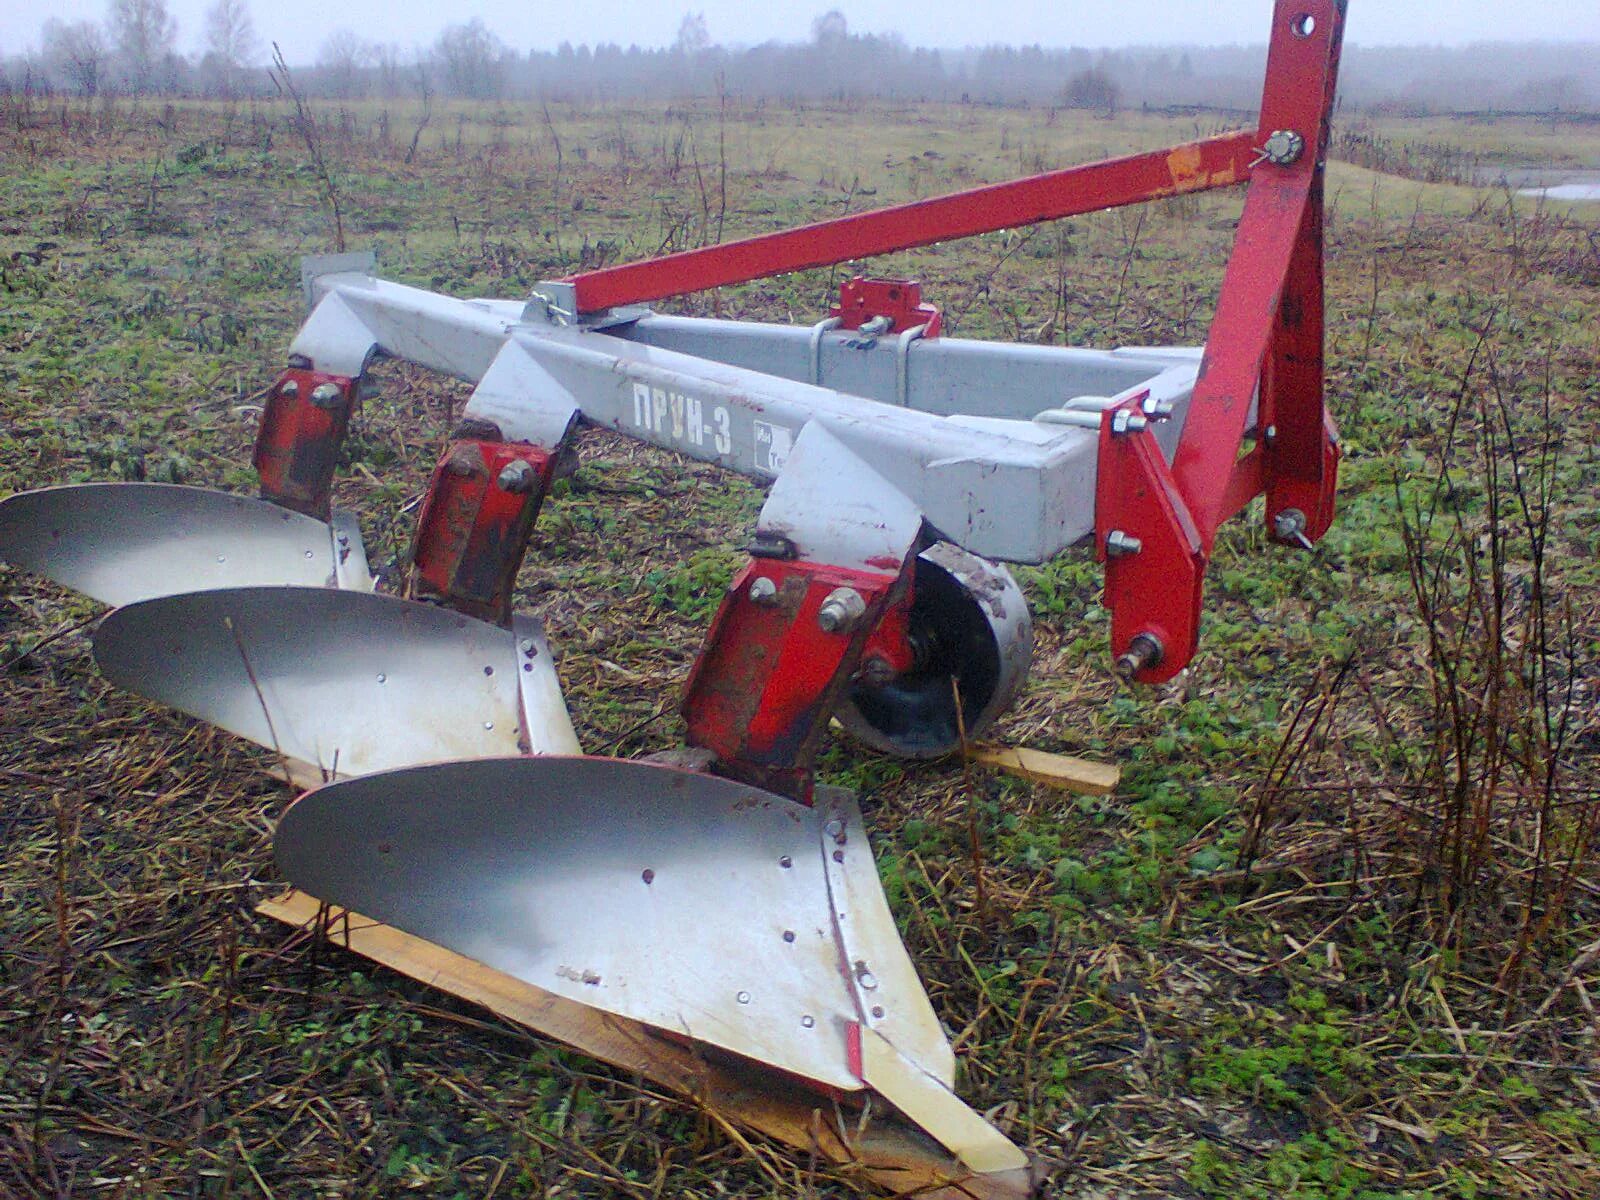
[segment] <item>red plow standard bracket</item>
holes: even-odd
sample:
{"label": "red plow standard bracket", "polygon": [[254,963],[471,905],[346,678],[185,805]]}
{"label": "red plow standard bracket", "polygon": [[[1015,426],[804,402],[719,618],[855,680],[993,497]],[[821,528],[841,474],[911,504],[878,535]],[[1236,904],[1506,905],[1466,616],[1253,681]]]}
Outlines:
{"label": "red plow standard bracket", "polygon": [[[1181,441],[1169,468],[1143,428],[1110,432],[1111,412],[1100,460],[1095,523],[1098,553],[1107,560],[1106,605],[1112,613],[1112,647],[1121,675],[1149,684],[1171,678],[1189,662],[1196,648],[1204,574],[1220,524],[1265,492],[1268,532],[1278,542],[1308,547],[1325,532],[1332,518],[1339,451],[1336,429],[1323,404],[1323,177],[1344,27],[1345,0],[1278,0],[1275,10],[1258,128],[644,261],[579,274],[560,281],[579,318],[613,308],[1090,212],[1248,182],[1246,199]],[[938,315],[911,281],[855,279],[846,284],[831,319],[850,329],[880,316],[897,332],[921,323],[924,338],[938,335]]]}
{"label": "red plow standard bracket", "polygon": [[533,445],[464,437],[453,442],[434,470],[419,519],[410,557],[413,570],[407,591],[411,598],[441,602],[476,618],[500,624],[510,622],[513,587],[530,535],[554,471],[555,454]]}
{"label": "red plow standard bracket", "polygon": [[[705,647],[689,678],[683,708],[691,744],[714,751],[726,774],[809,803],[812,789],[811,762],[827,725],[885,613],[897,604],[903,609],[911,572],[872,572],[814,563],[756,557],[734,580],[717,613]],[[904,628],[903,611],[888,625]]]}
{"label": "red plow standard bracket", "polygon": [[351,377],[292,367],[282,373],[269,392],[258,429],[253,458],[263,499],[326,522],[330,518],[330,492],[339,454],[355,404],[359,380]]}

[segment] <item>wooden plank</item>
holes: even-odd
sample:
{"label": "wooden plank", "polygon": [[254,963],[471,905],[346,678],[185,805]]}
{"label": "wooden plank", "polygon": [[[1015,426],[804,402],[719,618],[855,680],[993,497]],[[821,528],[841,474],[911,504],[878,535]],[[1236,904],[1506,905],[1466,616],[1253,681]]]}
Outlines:
{"label": "wooden plank", "polygon": [[[929,1200],[1025,1200],[1043,1179],[1043,1165],[982,1175],[973,1174],[923,1133],[898,1119],[880,1102],[864,1128],[858,1128],[858,1117],[768,1071],[704,1057],[692,1047],[667,1040],[644,1026],[557,996],[436,945],[355,914],[329,906],[322,931],[332,942],[418,981],[486,1008],[498,1015],[681,1094],[721,1123],[745,1126],[801,1152],[819,1155],[847,1173],[896,1194],[912,1192]],[[258,913],[298,928],[316,931],[323,908],[318,900],[297,890],[259,903]]]}
{"label": "wooden plank", "polygon": [[971,748],[969,755],[973,761],[998,768],[1046,786],[1084,795],[1108,795],[1115,791],[1120,779],[1120,768],[1113,764],[1102,764],[1079,758],[1031,749],[1006,747],[990,743],[981,743]]}

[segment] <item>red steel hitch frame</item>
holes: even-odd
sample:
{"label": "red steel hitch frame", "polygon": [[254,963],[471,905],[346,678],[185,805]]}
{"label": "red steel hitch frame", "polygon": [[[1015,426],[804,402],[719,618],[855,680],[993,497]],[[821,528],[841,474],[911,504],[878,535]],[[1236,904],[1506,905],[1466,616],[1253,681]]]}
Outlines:
{"label": "red steel hitch frame", "polygon": [[[1120,675],[1148,684],[1169,679],[1188,664],[1196,649],[1204,574],[1219,525],[1265,492],[1267,528],[1275,541],[1308,547],[1325,532],[1332,518],[1339,453],[1337,431],[1325,408],[1323,349],[1323,177],[1344,27],[1345,0],[1277,0],[1258,128],[1151,151],[569,277],[579,315],[967,236],[1247,182],[1246,199],[1180,443],[1169,466],[1133,412],[1107,412],[1097,481],[1096,550],[1107,563],[1106,604],[1112,613],[1112,647]],[[850,281],[833,316],[843,325],[885,315],[897,330],[913,319],[937,335],[937,314],[906,281]],[[1241,454],[1253,428],[1255,446]]]}

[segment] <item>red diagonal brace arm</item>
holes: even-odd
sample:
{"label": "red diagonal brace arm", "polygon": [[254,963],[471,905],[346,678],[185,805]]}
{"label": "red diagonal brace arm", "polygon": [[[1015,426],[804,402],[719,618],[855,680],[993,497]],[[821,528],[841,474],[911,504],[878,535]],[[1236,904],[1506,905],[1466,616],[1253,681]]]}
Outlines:
{"label": "red diagonal brace arm", "polygon": [[[1259,138],[1272,152],[1254,170],[1179,447],[1169,470],[1158,455],[1118,453],[1115,438],[1102,439],[1096,533],[1108,565],[1105,603],[1112,611],[1112,649],[1125,673],[1147,683],[1169,678],[1187,663],[1196,646],[1204,569],[1219,525],[1265,487],[1269,498],[1268,522],[1293,517],[1285,537],[1306,542],[1322,534],[1330,518],[1338,451],[1333,425],[1325,416],[1323,389],[1322,175],[1343,33],[1344,0],[1279,0],[1275,7]],[[1174,518],[1164,524],[1128,507],[1126,498],[1141,495],[1165,496]],[[1240,460],[1252,403],[1258,399],[1258,448]],[[1184,537],[1168,534],[1187,520]]]}
{"label": "red diagonal brace arm", "polygon": [[1300,378],[1301,398],[1321,409],[1321,279],[1291,279],[1291,266],[1320,268],[1320,256],[1309,260],[1302,242],[1321,238],[1321,175],[1342,34],[1343,0],[1280,0],[1276,7],[1261,118],[1261,143],[1278,130],[1294,131],[1304,139],[1304,149],[1297,161],[1286,165],[1263,164],[1253,175],[1181,442],[1171,469],[1209,555],[1217,528],[1228,515],[1228,487],[1246,428],[1249,410],[1280,327],[1286,291],[1315,287],[1317,356],[1314,378]]}
{"label": "red diagonal brace arm", "polygon": [[1243,182],[1247,178],[1256,138],[1249,132],[1239,132],[902,205],[893,206],[751,238],[572,276],[578,312],[587,313],[930,244]]}

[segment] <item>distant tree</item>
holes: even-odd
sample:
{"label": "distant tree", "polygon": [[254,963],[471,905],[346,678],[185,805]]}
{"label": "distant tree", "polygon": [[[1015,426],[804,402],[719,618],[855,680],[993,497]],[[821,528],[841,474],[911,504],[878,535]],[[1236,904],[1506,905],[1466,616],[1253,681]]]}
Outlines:
{"label": "distant tree", "polygon": [[379,92],[388,97],[399,97],[405,90],[407,66],[402,48],[396,43],[373,44],[370,49],[372,63],[377,68]]}
{"label": "distant tree", "polygon": [[167,8],[165,0],[111,0],[109,25],[130,90],[137,92],[150,91],[163,81],[160,76],[170,67],[177,36],[177,25]]}
{"label": "distant tree", "polygon": [[331,75],[326,89],[335,96],[349,98],[364,90],[359,72],[372,58],[372,46],[349,28],[338,28],[323,42],[318,54],[318,65]]}
{"label": "distant tree", "polygon": [[434,52],[442,70],[446,90],[454,95],[482,99],[494,98],[502,94],[504,84],[502,64],[508,50],[502,40],[489,29],[480,18],[474,17],[469,22],[447,26],[435,43]]}
{"label": "distant tree", "polygon": [[247,0],[217,0],[206,12],[204,30],[205,64],[216,80],[223,95],[233,95],[240,73],[259,49]]}
{"label": "distant tree", "polygon": [[711,41],[708,24],[703,12],[686,12],[681,21],[673,48],[675,52],[691,57],[698,55],[711,47]]}
{"label": "distant tree", "polygon": [[1091,67],[1072,76],[1063,88],[1061,97],[1065,107],[1099,110],[1111,116],[1116,113],[1121,97],[1121,87],[1109,73],[1098,67]]}
{"label": "distant tree", "polygon": [[838,9],[832,9],[813,20],[811,27],[812,40],[820,45],[836,44],[845,41],[849,35],[848,23],[844,14]]}
{"label": "distant tree", "polygon": [[67,80],[74,89],[86,97],[94,97],[99,92],[109,55],[109,45],[104,29],[97,24],[87,21],[64,22],[58,19],[51,19],[44,24],[41,37],[44,57],[51,67]]}

